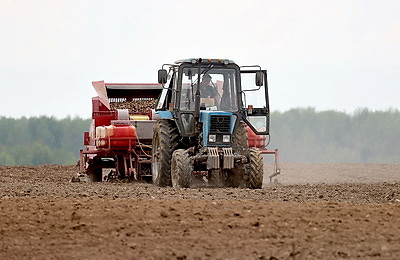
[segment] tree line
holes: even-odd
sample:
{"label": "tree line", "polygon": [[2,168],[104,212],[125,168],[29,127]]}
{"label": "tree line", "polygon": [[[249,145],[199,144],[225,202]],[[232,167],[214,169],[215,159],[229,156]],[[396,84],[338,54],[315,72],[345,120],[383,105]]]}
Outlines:
{"label": "tree line", "polygon": [[[268,148],[273,149],[278,148],[280,152],[281,162],[329,163],[400,163],[400,114],[399,110],[377,111],[371,111],[367,109],[361,109],[351,114],[335,111],[326,111],[318,112],[311,108],[298,108],[283,112],[274,112],[271,116],[271,139]],[[17,119],[5,117],[0,117],[0,165],[30,165],[53,164],[75,164],[79,158],[79,149],[83,148],[83,132],[89,130],[90,119],[73,118],[57,119],[52,117],[43,116],[28,118],[24,117]]]}
{"label": "tree line", "polygon": [[396,110],[380,111],[371,111],[367,109],[359,109],[350,115],[343,112],[333,111],[326,111],[318,112],[311,108],[299,108],[283,112],[276,112],[271,115],[271,148],[279,148],[281,157],[283,162],[330,163],[400,163],[400,111]]}
{"label": "tree line", "polygon": [[24,117],[17,119],[4,117],[0,117],[0,165],[30,165],[53,164],[76,164],[79,158],[79,149],[83,147],[83,132],[89,130],[90,119],[73,118],[69,117],[60,120],[52,117],[41,116],[29,118]]}

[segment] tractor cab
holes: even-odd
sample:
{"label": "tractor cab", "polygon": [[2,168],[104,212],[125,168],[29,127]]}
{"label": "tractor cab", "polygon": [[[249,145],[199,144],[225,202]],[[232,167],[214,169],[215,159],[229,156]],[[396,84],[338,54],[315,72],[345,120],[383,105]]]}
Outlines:
{"label": "tractor cab", "polygon": [[166,84],[157,106],[157,110],[162,111],[166,110],[172,113],[161,113],[161,117],[165,116],[177,119],[178,128],[183,137],[197,135],[195,125],[203,118],[202,114],[212,114],[216,112],[226,112],[232,116],[232,130],[236,128],[236,124],[244,120],[256,134],[269,135],[269,111],[267,81],[267,76],[266,71],[261,69],[255,70],[254,67],[239,67],[231,60],[195,59],[179,60],[169,67],[169,73],[166,69],[159,70],[159,82]]}

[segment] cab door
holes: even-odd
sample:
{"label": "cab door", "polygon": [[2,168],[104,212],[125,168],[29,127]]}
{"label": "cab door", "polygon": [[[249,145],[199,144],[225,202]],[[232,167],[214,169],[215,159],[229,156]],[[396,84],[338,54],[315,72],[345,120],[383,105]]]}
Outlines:
{"label": "cab door", "polygon": [[267,76],[267,71],[259,69],[248,69],[248,67],[241,67],[241,92],[244,115],[243,119],[246,123],[253,131],[256,135],[269,135],[270,116],[269,105],[268,91]]}

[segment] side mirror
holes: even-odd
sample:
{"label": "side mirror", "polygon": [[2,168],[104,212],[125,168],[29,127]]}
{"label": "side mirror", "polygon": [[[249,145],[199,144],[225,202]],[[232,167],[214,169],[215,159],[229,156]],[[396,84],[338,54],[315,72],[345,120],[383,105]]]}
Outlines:
{"label": "side mirror", "polygon": [[259,71],[257,71],[255,76],[256,76],[255,80],[256,86],[263,86],[264,84],[263,76],[263,72]]}
{"label": "side mirror", "polygon": [[165,84],[167,81],[168,74],[166,70],[165,69],[161,69],[159,70],[158,71],[158,83],[163,84]]}

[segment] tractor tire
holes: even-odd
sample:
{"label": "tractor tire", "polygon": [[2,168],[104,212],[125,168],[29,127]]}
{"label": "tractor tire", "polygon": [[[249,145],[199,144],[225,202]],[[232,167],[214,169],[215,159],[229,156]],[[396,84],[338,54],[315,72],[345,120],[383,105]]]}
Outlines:
{"label": "tractor tire", "polygon": [[190,169],[190,161],[188,153],[183,149],[178,149],[173,152],[172,156],[171,167],[171,171],[172,187],[177,188],[189,188],[191,184],[192,175]]}
{"label": "tractor tire", "polygon": [[248,179],[249,177],[248,183],[248,187],[252,189],[258,189],[262,188],[263,178],[263,157],[261,152],[262,151],[257,148],[252,148],[249,148],[249,156]]}
{"label": "tractor tire", "polygon": [[163,119],[156,122],[153,133],[152,148],[152,175],[153,183],[158,186],[163,187],[167,186],[171,186],[171,160],[173,151],[177,148],[179,139],[179,133],[174,121],[168,120]]}
{"label": "tractor tire", "polygon": [[[235,163],[235,167],[233,169],[227,170],[227,176],[226,185],[229,187],[245,187],[248,180],[246,173],[242,164]],[[248,134],[245,122],[240,122],[237,127],[236,132],[233,138],[234,143],[236,148],[235,153],[241,154],[245,154],[248,149]]]}
{"label": "tractor tire", "polygon": [[238,125],[233,141],[234,142],[236,146],[236,150],[239,154],[243,154],[245,150],[246,151],[247,151],[249,146],[248,143],[248,134],[247,130],[246,125],[244,122],[240,122]]}

